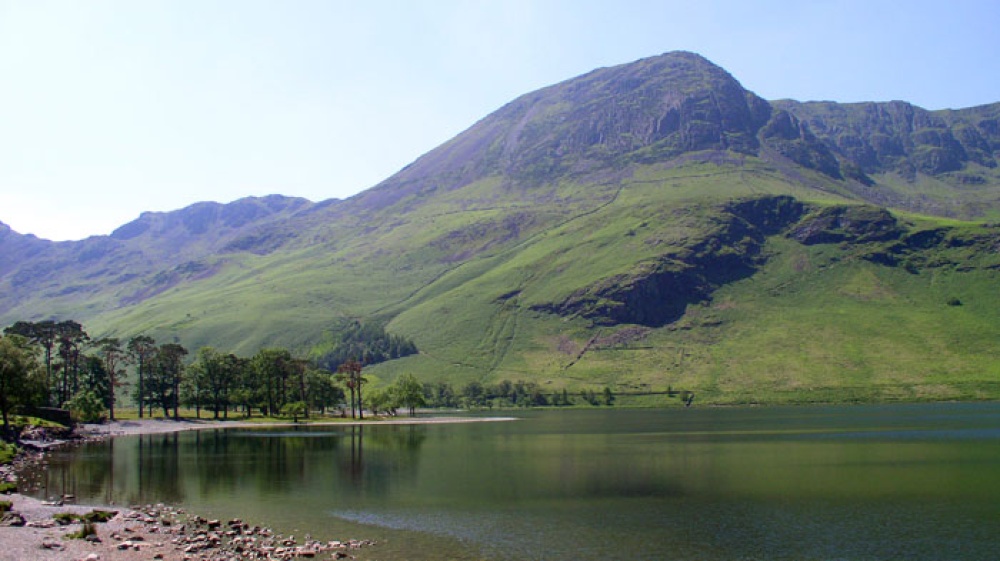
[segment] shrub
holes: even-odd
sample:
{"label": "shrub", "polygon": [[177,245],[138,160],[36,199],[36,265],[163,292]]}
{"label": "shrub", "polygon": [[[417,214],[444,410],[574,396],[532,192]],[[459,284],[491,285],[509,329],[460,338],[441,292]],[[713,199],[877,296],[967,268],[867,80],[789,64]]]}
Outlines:
{"label": "shrub", "polygon": [[117,515],[117,511],[94,510],[85,514],[81,518],[84,522],[103,523],[107,522]]}
{"label": "shrub", "polygon": [[16,446],[12,444],[7,443],[0,441],[0,465],[8,464],[12,461],[16,455],[18,450]]}
{"label": "shrub", "polygon": [[117,515],[117,511],[95,510],[81,515],[76,513],[66,512],[54,514],[53,517],[59,525],[67,525],[78,522],[83,522],[84,524],[105,523]]}
{"label": "shrub", "polygon": [[296,402],[286,403],[281,409],[281,415],[287,417],[293,417],[293,422],[297,422],[298,418],[305,415],[307,408],[306,404],[300,400]]}
{"label": "shrub", "polygon": [[76,421],[87,423],[95,423],[103,420],[106,409],[100,398],[92,391],[80,391],[68,402],[67,407]]}
{"label": "shrub", "polygon": [[97,533],[94,523],[92,522],[85,521],[79,531],[72,533],[66,535],[67,538],[74,539],[84,539],[88,537]]}

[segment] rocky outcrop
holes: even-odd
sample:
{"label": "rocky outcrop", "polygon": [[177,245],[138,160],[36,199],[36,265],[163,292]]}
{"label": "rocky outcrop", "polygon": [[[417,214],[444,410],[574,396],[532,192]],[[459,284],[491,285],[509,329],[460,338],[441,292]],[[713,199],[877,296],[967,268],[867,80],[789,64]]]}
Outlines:
{"label": "rocky outcrop", "polygon": [[713,216],[713,225],[702,238],[692,241],[683,249],[666,253],[655,261],[641,263],[626,274],[613,275],[575,292],[560,303],[535,308],[565,316],[584,316],[597,325],[634,324],[657,328],[680,320],[689,305],[709,301],[721,285],[752,276],[766,260],[762,247],[770,236],[783,235],[804,245],[839,244],[850,247],[850,255],[881,265],[904,268],[914,274],[928,268],[950,267],[957,271],[980,269],[1000,269],[1000,226],[939,227],[928,229],[912,229],[884,209],[868,205],[809,206],[787,196],[767,196],[733,201],[718,206]]}
{"label": "rocky outcrop", "polygon": [[751,275],[761,263],[761,250],[767,236],[780,232],[801,218],[806,209],[805,205],[788,196],[767,197],[735,200],[719,206],[714,216],[714,226],[705,237],[695,240],[682,250],[665,254],[654,262],[640,264],[629,273],[608,277],[597,283],[576,292],[559,304],[548,307],[548,311],[564,315],[578,315],[604,325],[627,323],[656,327],[672,323],[681,317],[689,304],[707,300],[719,286]]}
{"label": "rocky outcrop", "polygon": [[855,165],[867,174],[892,172],[913,179],[917,173],[934,176],[963,171],[972,163],[992,170],[997,167],[1000,154],[1000,131],[997,123],[1000,118],[1000,104],[953,111],[930,111],[905,102],[839,104],[831,102],[817,102],[803,103],[784,100],[771,103],[777,110],[786,112],[805,124],[840,159]]}
{"label": "rocky outcrop", "polygon": [[843,179],[839,162],[827,146],[814,135],[809,126],[785,110],[776,110],[772,114],[770,119],[760,132],[763,143],[783,156],[804,167],[818,171],[834,179]]}
{"label": "rocky outcrop", "polygon": [[851,205],[820,208],[805,218],[791,229],[788,236],[806,245],[847,242],[858,244],[899,238],[903,232],[895,217],[884,209],[865,205]]}

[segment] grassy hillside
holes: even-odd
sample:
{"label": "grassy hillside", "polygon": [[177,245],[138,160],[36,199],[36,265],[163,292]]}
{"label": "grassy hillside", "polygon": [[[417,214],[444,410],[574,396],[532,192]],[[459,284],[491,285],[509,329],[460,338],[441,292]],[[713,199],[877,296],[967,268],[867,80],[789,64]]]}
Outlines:
{"label": "grassy hillside", "polygon": [[[226,205],[202,203],[171,213],[148,213],[109,236],[60,244],[18,234],[0,224],[0,322],[76,318],[96,337],[145,334],[190,348],[209,346],[246,356],[268,345],[287,347],[299,356],[319,356],[351,321],[380,326],[415,343],[420,353],[370,368],[381,381],[410,371],[424,381],[538,381],[545,390],[614,390],[628,403],[664,403],[666,389],[695,391],[699,400],[718,403],[831,400],[1000,398],[992,345],[1000,328],[995,290],[1000,230],[957,220],[994,220],[998,215],[999,105],[932,113],[902,102],[856,104],[768,102],[746,90],[727,72],[693,53],[671,53],[596,71],[519,97],[382,183],[347,200],[316,203],[284,197],[249,198]],[[892,215],[881,207],[914,213]]]}
{"label": "grassy hillside", "polygon": [[[806,246],[778,235],[768,240],[768,261],[755,275],[719,289],[710,302],[689,305],[680,321],[657,329],[628,325],[593,328],[589,321],[554,317],[531,312],[514,303],[494,301],[490,315],[475,314],[473,304],[406,313],[389,326],[413,337],[431,352],[376,367],[383,377],[410,370],[423,378],[459,382],[474,377],[489,383],[507,379],[536,379],[550,389],[598,389],[608,384],[620,392],[664,391],[668,388],[694,390],[702,402],[727,403],[951,399],[994,399],[1000,396],[1000,299],[996,292],[996,262],[970,270],[950,265],[909,272],[905,268],[881,266],[837,245]],[[416,317],[436,314],[465,314],[464,331],[428,329]],[[660,396],[644,399],[645,404],[677,402]],[[478,291],[473,291],[459,302],[470,302]]]}
{"label": "grassy hillside", "polygon": [[[726,403],[893,399],[963,399],[1000,397],[1000,355],[990,343],[1000,339],[1000,298],[994,289],[1000,259],[969,244],[940,242],[932,247],[900,249],[898,238],[869,243],[801,243],[784,227],[752,242],[753,231],[732,230],[731,200],[786,194],[817,209],[846,203],[833,182],[818,174],[793,183],[767,162],[741,156],[738,163],[697,161],[677,166],[634,166],[613,181],[564,181],[535,190],[530,201],[521,193],[506,193],[496,180],[484,180],[417,207],[402,221],[394,207],[319,227],[314,235],[325,242],[265,255],[234,253],[202,262],[215,273],[168,288],[153,299],[98,315],[86,325],[92,334],[126,336],[144,331],[161,341],[176,340],[193,349],[207,344],[248,356],[262,346],[282,345],[308,356],[344,318],[384,322],[389,331],[415,341],[420,354],[372,367],[372,375],[386,382],[407,371],[426,381],[447,381],[460,386],[474,379],[489,383],[505,380],[539,381],[544,390],[577,392],[611,386],[626,403],[677,403],[667,396],[628,397],[629,392],[695,391],[700,402]],[[687,273],[709,246],[715,259],[737,254],[749,264],[745,271],[727,271],[699,293],[660,293],[651,306],[676,306],[680,312],[666,321],[613,322],[605,312],[623,303],[615,291],[657,273]],[[951,238],[994,236],[992,230],[962,223],[911,217],[904,224],[907,233],[948,231]],[[831,186],[825,190],[802,187],[805,183]]]}

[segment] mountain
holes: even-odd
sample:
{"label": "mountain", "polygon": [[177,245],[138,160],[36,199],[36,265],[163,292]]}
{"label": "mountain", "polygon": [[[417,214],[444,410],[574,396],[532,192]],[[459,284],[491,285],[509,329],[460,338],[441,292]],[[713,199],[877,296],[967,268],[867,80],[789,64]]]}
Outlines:
{"label": "mountain", "polygon": [[519,97],[374,187],[349,199],[314,202],[279,196],[243,199],[230,204],[200,203],[173,213],[147,213],[108,236],[55,243],[0,228],[0,321],[77,318],[92,334],[126,336],[142,332],[194,348],[207,344],[246,355],[269,344],[287,346],[302,354],[321,355],[344,325],[357,321],[381,325],[416,342],[419,354],[371,367],[372,376],[386,380],[408,371],[427,381],[533,380],[554,391],[611,388],[620,393],[687,389],[715,402],[996,397],[999,389],[988,375],[999,361],[991,345],[1000,335],[999,300],[995,293],[1000,229],[989,223],[999,211],[1000,104],[952,111],[929,111],[901,102],[852,104],[762,100],[725,71],[694,53],[675,52],[589,73]]}

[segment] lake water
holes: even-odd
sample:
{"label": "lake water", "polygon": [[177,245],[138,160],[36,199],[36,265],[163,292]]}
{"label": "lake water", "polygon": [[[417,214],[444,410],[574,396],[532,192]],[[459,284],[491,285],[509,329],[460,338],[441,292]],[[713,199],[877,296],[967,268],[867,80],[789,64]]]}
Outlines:
{"label": "lake water", "polygon": [[120,438],[53,453],[37,496],[74,493],[81,502],[136,504],[155,502],[180,504],[197,513],[223,518],[237,517],[300,537],[376,539],[379,545],[361,554],[361,559],[410,560],[590,560],[623,559],[690,560],[977,560],[997,558],[1000,524],[1000,403],[820,407],[527,411],[511,422],[427,425],[207,431]]}

